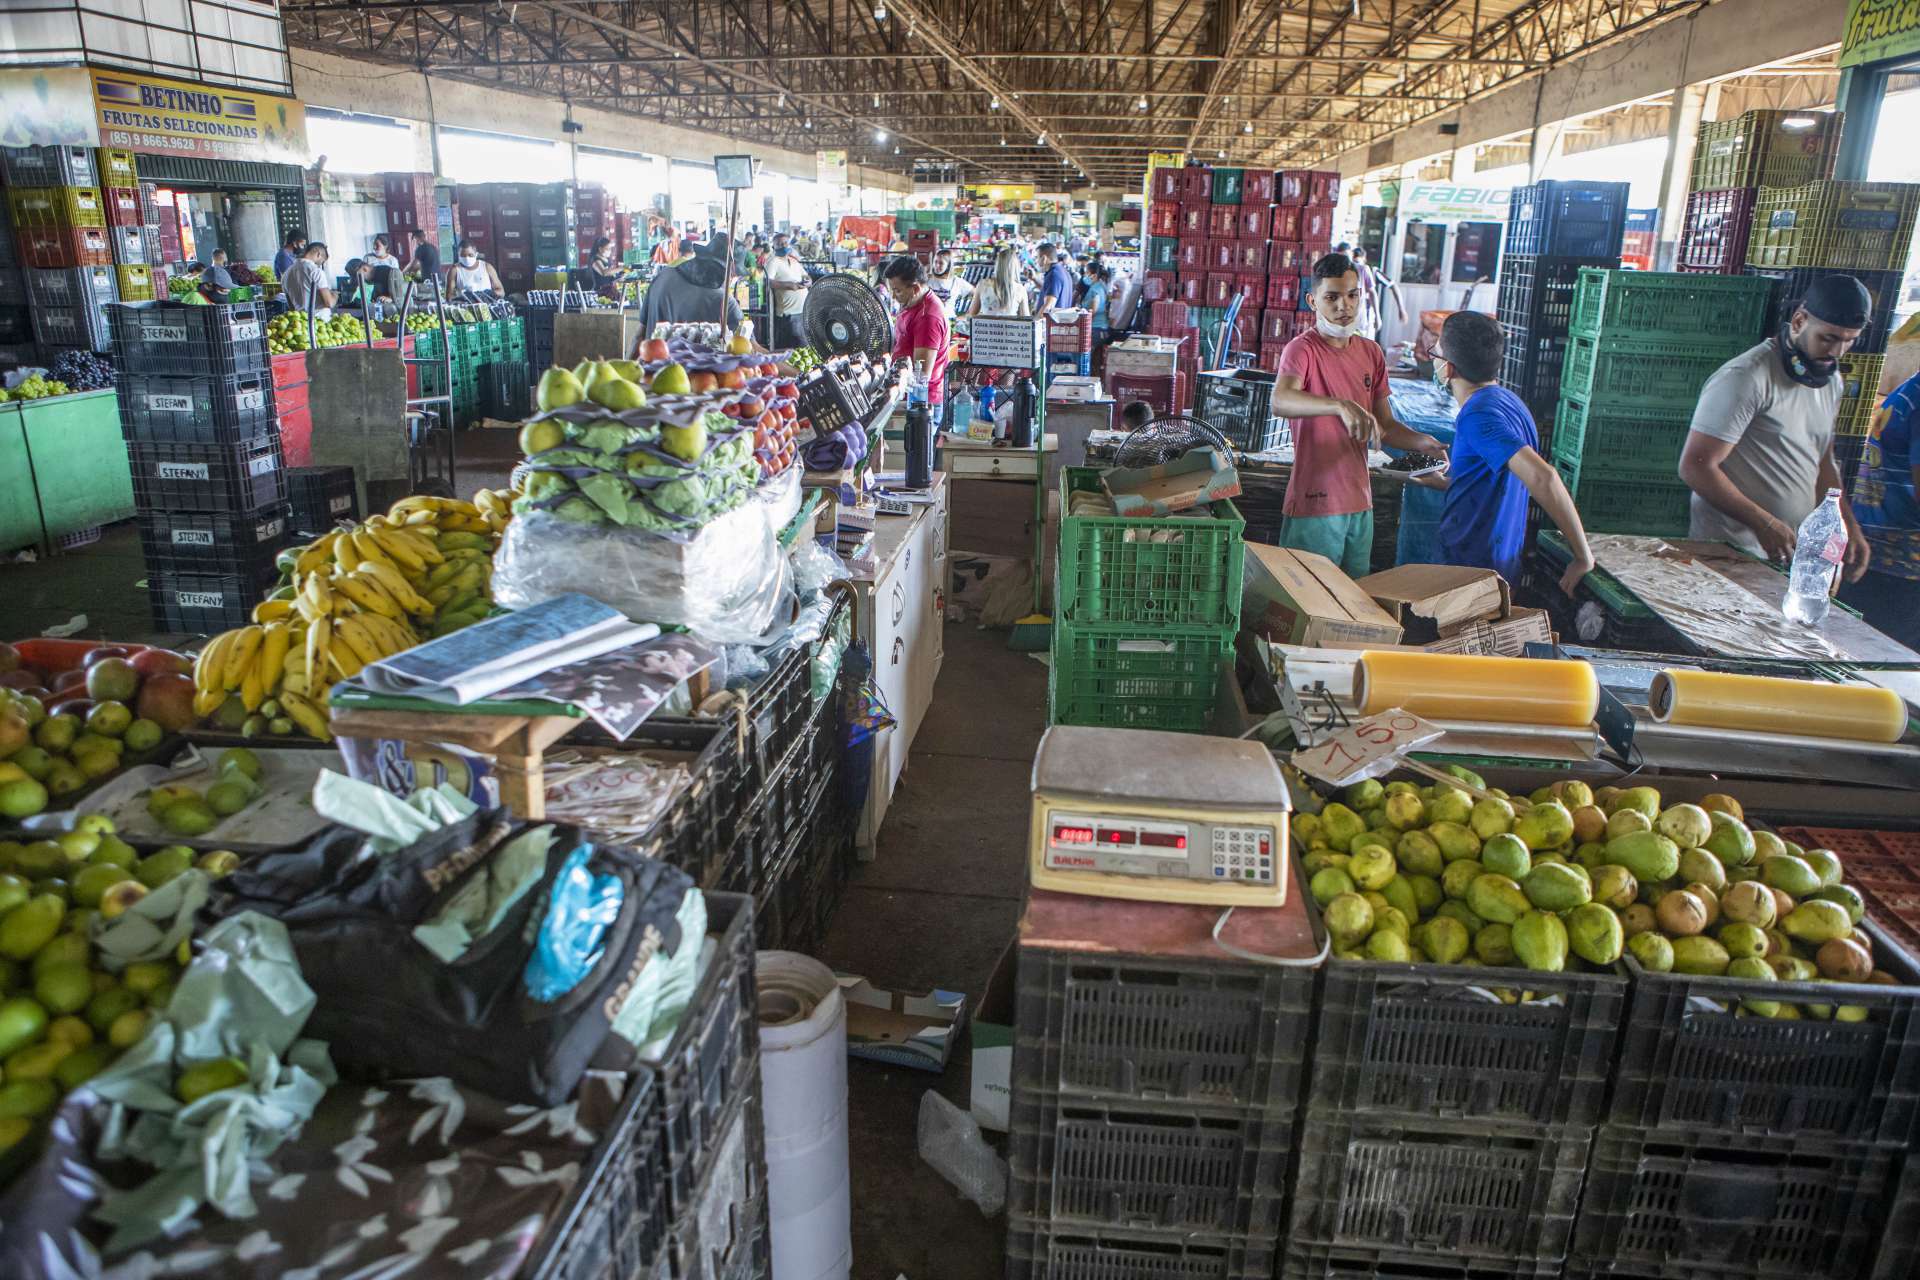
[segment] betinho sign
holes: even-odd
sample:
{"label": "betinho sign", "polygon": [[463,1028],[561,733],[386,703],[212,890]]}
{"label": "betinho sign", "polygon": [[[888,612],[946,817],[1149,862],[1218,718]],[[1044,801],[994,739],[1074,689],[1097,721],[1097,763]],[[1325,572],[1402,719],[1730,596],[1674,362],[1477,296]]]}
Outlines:
{"label": "betinho sign", "polygon": [[1845,29],[1837,62],[1843,67],[1920,54],[1920,0],[1851,0]]}
{"label": "betinho sign", "polygon": [[254,161],[306,165],[308,157],[303,106],[293,99],[117,71],[93,70],[92,78],[101,147],[222,160]]}

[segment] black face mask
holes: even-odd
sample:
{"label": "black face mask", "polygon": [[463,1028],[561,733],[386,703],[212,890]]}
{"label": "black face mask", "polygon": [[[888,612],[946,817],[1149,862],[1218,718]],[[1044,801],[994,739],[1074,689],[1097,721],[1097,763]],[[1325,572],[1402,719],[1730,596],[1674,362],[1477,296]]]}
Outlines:
{"label": "black face mask", "polygon": [[1776,345],[1786,375],[1797,384],[1817,389],[1827,385],[1836,369],[1837,360],[1816,360],[1800,350],[1793,341],[1789,326],[1783,326],[1776,340]]}

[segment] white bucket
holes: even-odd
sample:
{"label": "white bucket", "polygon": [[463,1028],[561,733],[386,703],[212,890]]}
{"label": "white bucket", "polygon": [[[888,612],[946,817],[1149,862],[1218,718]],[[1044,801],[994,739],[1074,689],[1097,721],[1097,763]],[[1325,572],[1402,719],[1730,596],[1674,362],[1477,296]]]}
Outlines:
{"label": "white bucket", "polygon": [[846,1280],[851,1268],[850,1195],[848,1156],[845,1004],[832,971],[814,959],[788,951],[761,951],[756,958],[763,1109],[771,1227],[772,1277],[776,1280]]}

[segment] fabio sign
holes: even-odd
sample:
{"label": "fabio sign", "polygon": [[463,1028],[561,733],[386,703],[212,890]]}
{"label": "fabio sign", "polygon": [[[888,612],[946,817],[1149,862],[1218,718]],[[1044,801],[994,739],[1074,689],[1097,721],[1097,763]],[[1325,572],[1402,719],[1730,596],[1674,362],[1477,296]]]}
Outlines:
{"label": "fabio sign", "polygon": [[216,86],[206,86],[129,72],[96,70],[91,72],[101,147],[224,160],[255,161],[305,165],[308,159],[303,106],[293,99]]}

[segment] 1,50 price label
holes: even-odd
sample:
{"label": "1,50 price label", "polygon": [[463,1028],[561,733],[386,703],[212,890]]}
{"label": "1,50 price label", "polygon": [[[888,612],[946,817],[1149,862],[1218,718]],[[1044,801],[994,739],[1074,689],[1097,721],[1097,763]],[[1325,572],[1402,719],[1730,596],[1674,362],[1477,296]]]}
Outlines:
{"label": "1,50 price label", "polygon": [[1444,730],[1414,714],[1398,708],[1390,708],[1338,730],[1314,746],[1294,751],[1291,760],[1294,766],[1309,775],[1335,786],[1344,786],[1364,778],[1388,772],[1400,754],[1441,737]]}

